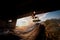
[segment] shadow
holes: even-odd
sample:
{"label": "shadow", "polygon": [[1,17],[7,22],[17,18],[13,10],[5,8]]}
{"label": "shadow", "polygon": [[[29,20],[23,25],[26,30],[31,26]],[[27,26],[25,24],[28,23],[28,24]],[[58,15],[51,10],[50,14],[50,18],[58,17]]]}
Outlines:
{"label": "shadow", "polygon": [[41,24],[40,23],[39,29],[39,33],[35,40],[46,40],[45,30],[45,26]]}
{"label": "shadow", "polygon": [[0,35],[0,40],[20,40],[21,38],[15,35],[11,34],[3,34],[5,35]]}

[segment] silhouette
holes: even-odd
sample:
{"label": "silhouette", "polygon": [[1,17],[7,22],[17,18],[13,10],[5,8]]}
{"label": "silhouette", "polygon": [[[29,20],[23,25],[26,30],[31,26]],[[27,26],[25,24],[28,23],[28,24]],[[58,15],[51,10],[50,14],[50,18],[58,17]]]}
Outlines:
{"label": "silhouette", "polygon": [[41,24],[40,23],[39,29],[39,33],[37,37],[36,36],[36,40],[46,40],[45,30],[45,26]]}

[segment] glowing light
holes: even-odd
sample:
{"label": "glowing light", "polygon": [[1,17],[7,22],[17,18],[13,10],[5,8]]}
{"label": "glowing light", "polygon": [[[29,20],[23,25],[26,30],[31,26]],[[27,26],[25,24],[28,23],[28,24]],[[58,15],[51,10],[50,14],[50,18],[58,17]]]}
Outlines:
{"label": "glowing light", "polygon": [[[34,24],[33,20],[31,16],[27,16],[29,17],[26,17],[18,19],[17,20],[16,26],[22,27],[23,26],[29,26],[30,24],[30,26]],[[48,14],[49,13],[44,13],[46,14],[40,14],[36,15],[40,20]]]}
{"label": "glowing light", "polygon": [[8,20],[8,22],[12,22],[12,20]]}
{"label": "glowing light", "polygon": [[33,24],[31,16],[27,17],[26,17],[18,19],[17,20],[16,26],[28,26],[32,24]]}
{"label": "glowing light", "polygon": [[33,13],[35,14],[37,12],[34,11]]}

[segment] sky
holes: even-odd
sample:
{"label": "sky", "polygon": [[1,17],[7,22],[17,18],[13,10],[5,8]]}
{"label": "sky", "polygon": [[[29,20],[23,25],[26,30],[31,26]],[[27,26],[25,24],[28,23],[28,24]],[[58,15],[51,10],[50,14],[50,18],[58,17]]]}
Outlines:
{"label": "sky", "polygon": [[[33,22],[34,19],[32,19],[32,16],[27,16],[29,17],[25,17],[17,19],[16,26],[29,26],[29,25],[31,26],[36,23]],[[46,16],[48,13],[44,13],[46,14],[41,14],[35,15],[40,19]]]}
{"label": "sky", "polygon": [[60,19],[60,10],[56,10],[58,11],[48,12],[47,15],[44,17],[40,19],[44,21],[46,21],[44,20],[51,19]]}
{"label": "sky", "polygon": [[[56,19],[60,18],[60,10],[56,10],[58,11],[48,12],[44,14],[39,14],[35,15],[42,21],[45,21],[49,19]],[[33,21],[32,16],[27,16],[29,17],[25,17],[23,18],[17,19],[16,26],[21,26],[19,27],[23,26],[27,26],[26,27],[34,25],[34,21],[33,23],[32,19]]]}
{"label": "sky", "polygon": [[16,26],[30,26],[28,25],[33,26],[31,25],[35,23],[32,22],[32,17],[30,16],[26,17],[25,17],[18,19],[17,18]]}

